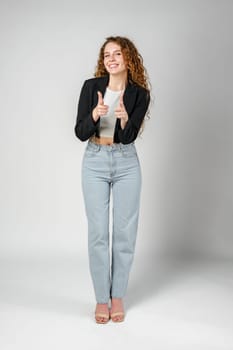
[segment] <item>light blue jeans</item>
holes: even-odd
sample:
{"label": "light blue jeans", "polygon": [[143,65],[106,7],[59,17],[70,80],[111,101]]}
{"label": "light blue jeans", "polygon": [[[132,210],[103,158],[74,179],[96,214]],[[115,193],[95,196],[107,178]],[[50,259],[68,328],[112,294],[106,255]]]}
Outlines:
{"label": "light blue jeans", "polygon": [[[88,224],[88,251],[90,271],[95,293],[97,303],[108,303],[110,298],[121,298],[125,296],[128,283],[130,269],[133,261],[136,239],[138,223],[141,185],[141,171],[136,149],[134,143],[126,145],[122,144],[104,145],[97,145],[88,141],[83,157],[82,168],[82,185],[86,212]],[[110,198],[112,198],[112,243],[110,252],[110,238],[109,234],[110,218]]]}

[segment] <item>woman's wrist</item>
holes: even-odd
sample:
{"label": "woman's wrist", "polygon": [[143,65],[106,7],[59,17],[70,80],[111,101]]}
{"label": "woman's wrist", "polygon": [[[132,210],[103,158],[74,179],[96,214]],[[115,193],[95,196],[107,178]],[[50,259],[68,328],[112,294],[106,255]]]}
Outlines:
{"label": "woman's wrist", "polygon": [[95,107],[92,112],[92,117],[95,122],[97,122],[99,118],[99,114],[98,116],[97,111]]}
{"label": "woman's wrist", "polygon": [[128,119],[128,117],[126,118],[121,118],[121,129],[124,129],[127,123]]}

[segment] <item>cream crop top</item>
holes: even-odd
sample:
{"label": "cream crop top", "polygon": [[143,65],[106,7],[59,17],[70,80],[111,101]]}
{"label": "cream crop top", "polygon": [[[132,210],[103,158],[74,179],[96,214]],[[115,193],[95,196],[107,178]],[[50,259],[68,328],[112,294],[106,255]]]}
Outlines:
{"label": "cream crop top", "polygon": [[109,106],[108,113],[100,118],[100,126],[99,133],[100,137],[113,137],[114,133],[116,120],[115,113],[115,109],[117,108],[119,101],[120,96],[122,92],[123,91],[116,91],[110,90],[107,86],[106,91],[104,97],[104,104],[108,106]]}

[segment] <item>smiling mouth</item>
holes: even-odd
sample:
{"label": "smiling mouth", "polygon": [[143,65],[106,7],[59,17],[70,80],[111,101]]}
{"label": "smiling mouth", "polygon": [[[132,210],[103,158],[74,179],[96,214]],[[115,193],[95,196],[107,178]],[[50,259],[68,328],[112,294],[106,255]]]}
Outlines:
{"label": "smiling mouth", "polygon": [[116,64],[112,64],[108,66],[110,67],[108,68],[115,68],[119,66]]}

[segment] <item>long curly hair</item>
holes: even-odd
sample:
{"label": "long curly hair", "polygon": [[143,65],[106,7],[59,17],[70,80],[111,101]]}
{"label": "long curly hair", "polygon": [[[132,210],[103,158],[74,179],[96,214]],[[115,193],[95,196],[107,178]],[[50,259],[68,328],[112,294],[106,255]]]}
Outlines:
{"label": "long curly hair", "polygon": [[127,65],[128,73],[128,81],[131,83],[135,83],[149,91],[150,91],[150,84],[146,68],[145,68],[143,63],[143,59],[141,55],[132,41],[125,37],[117,36],[111,36],[106,38],[106,40],[100,49],[99,55],[96,68],[94,74],[95,77],[99,77],[107,75],[108,73],[104,65],[104,53],[105,47],[109,42],[113,42],[119,45],[121,48],[124,59]]}

